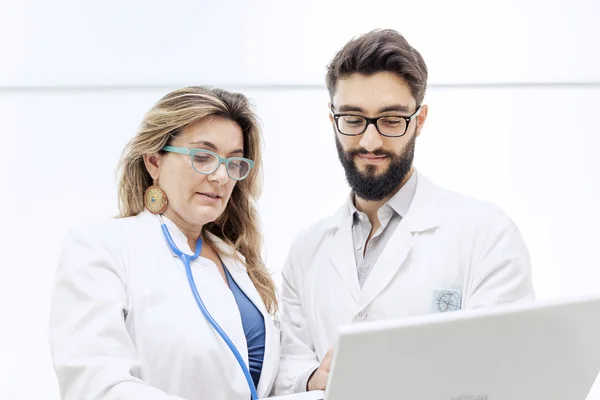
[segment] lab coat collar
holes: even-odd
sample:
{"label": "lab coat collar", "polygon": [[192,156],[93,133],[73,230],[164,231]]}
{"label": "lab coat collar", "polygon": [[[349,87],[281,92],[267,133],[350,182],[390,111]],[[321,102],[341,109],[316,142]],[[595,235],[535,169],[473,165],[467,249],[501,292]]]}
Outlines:
{"label": "lab coat collar", "polygon": [[[245,264],[246,260],[244,256],[223,240],[210,232],[204,231],[203,235],[211,240],[216,251],[224,264],[228,269],[233,278],[242,290],[259,309],[263,315],[268,315],[266,308],[257,290],[247,274],[247,270]],[[189,246],[187,238],[183,232],[177,226],[177,225],[166,216],[162,214],[162,219],[167,227],[170,234],[177,247],[186,254],[193,254]],[[141,216],[144,218],[155,219],[158,226],[158,230],[160,233],[160,218],[151,214],[145,209]]]}
{"label": "lab coat collar", "polygon": [[[216,251],[233,279],[239,287],[261,313],[265,321],[265,351],[261,375],[257,391],[260,397],[266,397],[274,379],[278,363],[279,345],[280,337],[276,327],[271,321],[272,317],[268,312],[265,305],[256,288],[247,274],[246,261],[245,257],[222,239],[211,233],[205,231],[203,235],[210,238]],[[187,238],[183,232],[167,217],[163,215],[162,218],[178,248],[185,253],[189,254],[193,254],[188,244]],[[155,220],[157,225],[157,232],[160,232],[160,219],[145,210],[139,215],[142,219]]]}
{"label": "lab coat collar", "polygon": [[391,281],[410,252],[414,241],[413,237],[415,233],[421,232],[438,226],[440,222],[440,212],[439,208],[440,190],[421,174],[417,175],[417,186],[414,198],[408,211],[400,222],[374,267],[362,290],[358,281],[354,245],[352,235],[352,215],[346,203],[329,221],[329,228],[331,229],[330,256],[331,261],[341,276],[357,305],[357,312],[368,305]]}
{"label": "lab coat collar", "polygon": [[[414,173],[417,179],[415,194],[407,213],[403,217],[411,233],[420,232],[439,226],[440,221],[440,216],[439,203],[441,190],[426,177],[415,169]],[[349,208],[346,203],[330,218],[327,225],[329,229],[346,229],[348,223],[351,226],[352,215]]]}
{"label": "lab coat collar", "polygon": [[[172,238],[179,250],[189,255],[193,255],[195,253],[190,249],[187,237],[185,235],[173,221],[171,221],[165,214],[161,215],[162,219],[166,226]],[[160,219],[157,215],[155,218],[160,222]]]}
{"label": "lab coat collar", "polygon": [[[239,258],[241,262],[237,266],[245,271],[245,257],[220,238],[210,232],[204,231],[203,233],[204,237],[210,237],[219,255],[222,259],[225,256],[234,259]],[[189,248],[188,240],[184,233],[180,230],[176,224],[165,215],[163,214],[161,217],[165,224],[174,242],[181,251],[189,255],[193,255],[195,253]],[[143,218],[154,219],[160,226],[160,218],[152,214],[149,211],[145,210],[140,214]]]}

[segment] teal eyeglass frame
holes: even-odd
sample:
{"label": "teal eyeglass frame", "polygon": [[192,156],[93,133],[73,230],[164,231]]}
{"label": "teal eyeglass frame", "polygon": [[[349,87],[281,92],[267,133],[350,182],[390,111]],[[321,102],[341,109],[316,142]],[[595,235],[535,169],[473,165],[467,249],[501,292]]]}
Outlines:
{"label": "teal eyeglass frame", "polygon": [[[189,155],[190,161],[193,169],[197,172],[205,175],[209,175],[215,172],[219,168],[221,164],[225,164],[227,173],[230,178],[234,180],[242,180],[247,177],[254,166],[254,161],[243,157],[235,157],[225,158],[212,151],[204,149],[192,148],[187,148],[172,146],[164,146],[162,149],[163,151]],[[193,157],[199,153],[203,153],[210,154],[214,156],[218,159],[218,163],[213,170],[209,172],[205,172],[199,171],[194,167]],[[248,173],[244,176],[240,178],[235,178],[230,175],[229,170],[229,163],[236,160],[242,160],[246,161],[249,165]]]}

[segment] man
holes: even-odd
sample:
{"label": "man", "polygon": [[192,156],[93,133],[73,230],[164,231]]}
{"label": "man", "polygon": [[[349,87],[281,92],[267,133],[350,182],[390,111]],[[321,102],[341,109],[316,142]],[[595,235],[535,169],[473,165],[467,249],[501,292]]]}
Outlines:
{"label": "man", "polygon": [[339,157],[352,190],[347,202],[336,214],[317,223],[296,237],[283,270],[282,305],[282,357],[274,394],[286,394],[325,388],[338,326],[354,322],[403,318],[435,312],[443,312],[534,300],[528,251],[515,224],[496,206],[439,188],[414,169],[413,162],[416,141],[426,121],[429,108],[423,103],[427,82],[427,68],[421,55],[398,33],[392,30],[376,30],[350,41],[336,55],[328,67],[326,80],[330,98],[330,116]]}

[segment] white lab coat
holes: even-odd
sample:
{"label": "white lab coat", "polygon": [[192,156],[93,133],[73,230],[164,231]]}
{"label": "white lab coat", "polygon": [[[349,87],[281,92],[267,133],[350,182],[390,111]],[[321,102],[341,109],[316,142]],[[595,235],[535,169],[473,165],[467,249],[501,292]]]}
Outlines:
{"label": "white lab coat", "polygon": [[460,298],[456,306],[467,309],[534,300],[528,251],[515,224],[496,206],[441,189],[418,173],[416,192],[408,213],[403,217],[372,270],[361,291],[358,281],[351,228],[352,220],[347,203],[334,215],[319,222],[300,234],[294,241],[283,269],[282,306],[281,322],[282,332],[282,357],[275,386],[275,394],[286,394],[304,391],[308,375],[318,367],[328,349],[334,347],[338,326],[357,322],[411,317],[435,312],[438,296],[444,293]]}
{"label": "white lab coat", "polygon": [[[191,293],[183,264],[171,251],[162,235],[159,218],[145,211],[135,217],[118,219],[71,233],[66,240],[59,264],[52,299],[49,335],[52,357],[63,400],[110,400],[114,399],[165,400],[250,400],[250,391],[242,371],[231,351],[201,313]],[[247,363],[247,345],[239,311],[233,295],[211,260],[200,257],[191,264],[198,290],[208,310],[232,340]],[[219,252],[233,279],[264,315],[266,334],[264,363],[257,391],[260,397],[267,397],[272,387],[280,355],[280,334],[246,271],[243,263],[232,258],[233,250],[223,242],[215,238]],[[184,234],[168,219],[164,218],[175,243],[184,252],[191,253]]]}

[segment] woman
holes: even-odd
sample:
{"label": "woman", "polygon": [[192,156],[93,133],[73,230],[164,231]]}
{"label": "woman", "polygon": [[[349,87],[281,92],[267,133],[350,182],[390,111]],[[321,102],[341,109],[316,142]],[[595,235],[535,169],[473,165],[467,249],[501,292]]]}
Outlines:
{"label": "woman", "polygon": [[[102,399],[176,400],[227,399],[249,400],[254,385],[261,399],[270,393],[279,358],[279,331],[272,320],[277,308],[275,286],[261,259],[261,239],[254,203],[258,195],[261,158],[258,124],[245,96],[217,89],[190,87],[167,94],[147,113],[139,131],[127,146],[121,159],[119,194],[121,217],[102,224],[73,232],[67,238],[60,260],[53,292],[49,334],[53,361],[63,400]],[[228,348],[227,339],[236,347]],[[210,324],[211,316],[218,327]]]}

